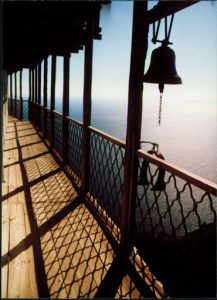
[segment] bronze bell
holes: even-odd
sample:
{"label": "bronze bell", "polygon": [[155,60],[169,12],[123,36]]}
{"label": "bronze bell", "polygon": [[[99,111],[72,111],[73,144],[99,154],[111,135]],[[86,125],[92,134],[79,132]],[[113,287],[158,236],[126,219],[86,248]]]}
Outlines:
{"label": "bronze bell", "polygon": [[[144,158],[141,166],[139,179],[137,184],[140,185],[149,185],[148,176],[148,170],[149,164]],[[164,191],[166,186],[164,179],[165,175],[165,170],[159,167],[158,176],[156,182],[152,188],[151,190],[154,191]],[[163,161],[164,159],[164,157],[161,152],[153,150],[148,151],[149,154],[153,154],[162,159]]]}
{"label": "bronze bell", "polygon": [[182,80],[181,79],[177,73],[175,65],[175,52],[169,47],[165,44],[163,43],[161,47],[157,47],[159,48],[153,50],[151,58],[151,62],[148,70],[144,76],[142,81],[149,83],[157,83],[159,84],[160,92],[163,93],[163,90],[164,84],[181,84]]}

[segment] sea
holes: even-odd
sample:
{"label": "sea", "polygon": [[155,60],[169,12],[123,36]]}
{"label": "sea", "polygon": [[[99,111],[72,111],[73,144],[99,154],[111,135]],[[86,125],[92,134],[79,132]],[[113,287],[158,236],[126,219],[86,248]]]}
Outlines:
{"label": "sea", "polygon": [[[217,102],[209,102],[173,101],[169,99],[163,99],[161,118],[161,125],[158,124],[159,101],[157,94],[156,101],[147,99],[143,101],[142,127],[141,140],[143,140],[159,144],[159,149],[167,161],[212,182],[217,183]],[[126,137],[127,111],[127,100],[111,100],[105,99],[93,99],[92,106],[91,125],[96,128],[125,141]],[[70,104],[70,116],[82,122],[82,103],[81,99],[71,99]],[[61,99],[56,99],[56,110],[61,112],[62,105]],[[142,143],[141,148],[147,151],[151,149],[151,145]]]}

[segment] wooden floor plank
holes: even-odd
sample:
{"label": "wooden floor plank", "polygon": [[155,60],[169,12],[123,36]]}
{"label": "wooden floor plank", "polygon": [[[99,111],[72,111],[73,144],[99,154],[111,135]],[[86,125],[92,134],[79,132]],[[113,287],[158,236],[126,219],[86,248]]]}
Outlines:
{"label": "wooden floor plank", "polygon": [[[40,244],[41,256],[43,261],[50,298],[93,298],[114,261],[115,253],[98,223],[84,204],[80,204],[61,218],[62,210],[74,201],[78,196],[71,183],[33,127],[29,122],[15,121],[10,117],[6,136],[4,157],[6,179],[3,188],[5,199],[3,203],[2,230],[2,246],[5,262],[2,271],[2,297],[21,298],[39,298],[39,289],[36,282],[41,279],[37,277],[33,246],[35,242],[32,235],[29,214],[29,207],[31,206],[35,223],[38,228],[38,235]],[[123,279],[115,297],[141,297],[130,277],[126,275]],[[28,180],[25,184],[26,191],[24,190],[24,180]]]}

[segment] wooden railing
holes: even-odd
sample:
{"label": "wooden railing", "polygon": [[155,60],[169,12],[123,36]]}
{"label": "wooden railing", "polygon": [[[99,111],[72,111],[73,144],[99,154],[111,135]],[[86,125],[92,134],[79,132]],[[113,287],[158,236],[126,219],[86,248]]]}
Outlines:
{"label": "wooden railing", "polygon": [[[202,239],[207,238],[213,240],[213,231],[215,232],[217,204],[217,184],[211,182],[193,174],[140,149],[135,154],[139,159],[138,182],[134,216],[134,241],[135,249],[132,256],[137,258],[136,269],[140,268],[139,276],[145,277],[149,274],[144,261],[149,260],[149,256],[158,253],[158,258],[163,259],[156,249],[159,245],[163,248],[167,244],[173,243],[173,249],[176,249],[176,244],[193,240],[195,244],[199,246],[198,238]],[[89,125],[88,130],[90,134],[90,156],[88,192],[86,196],[87,204],[106,232],[117,249],[121,239],[121,221],[123,216],[122,199],[124,184],[124,166],[126,146],[124,142]],[[70,117],[65,117],[69,132],[67,141],[64,140],[63,127],[63,115],[30,101],[30,119],[64,162],[63,145],[68,142],[66,164],[73,174],[73,179],[81,190],[81,171],[83,127],[82,123]],[[155,294],[165,297],[164,292],[158,292],[163,290],[154,276],[150,284]],[[165,279],[156,267],[155,267],[154,270],[163,283]],[[171,258],[178,265],[177,256],[170,252]],[[161,180],[161,187],[156,189],[157,180]],[[189,242],[189,253],[195,248]],[[142,258],[138,264],[138,254]],[[145,180],[140,180],[142,176],[146,176]],[[172,294],[176,297],[176,293],[172,290]],[[193,256],[188,254],[193,260]],[[168,284],[170,290],[171,286]]]}

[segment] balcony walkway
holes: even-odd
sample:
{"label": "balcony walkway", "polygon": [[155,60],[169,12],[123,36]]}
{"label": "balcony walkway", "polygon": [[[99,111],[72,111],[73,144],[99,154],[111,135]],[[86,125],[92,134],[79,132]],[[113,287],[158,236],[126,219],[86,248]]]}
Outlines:
{"label": "balcony walkway", "polygon": [[[3,185],[2,214],[2,298],[36,298],[40,297],[61,298],[93,298],[100,287],[109,269],[116,274],[115,267],[110,268],[113,264],[115,256],[112,248],[102,230],[87,208],[80,200],[71,182],[55,160],[43,141],[29,121],[21,121],[10,117],[4,147],[4,172],[5,176]],[[116,298],[126,297],[137,298],[141,296],[129,276],[125,274],[116,290]]]}

